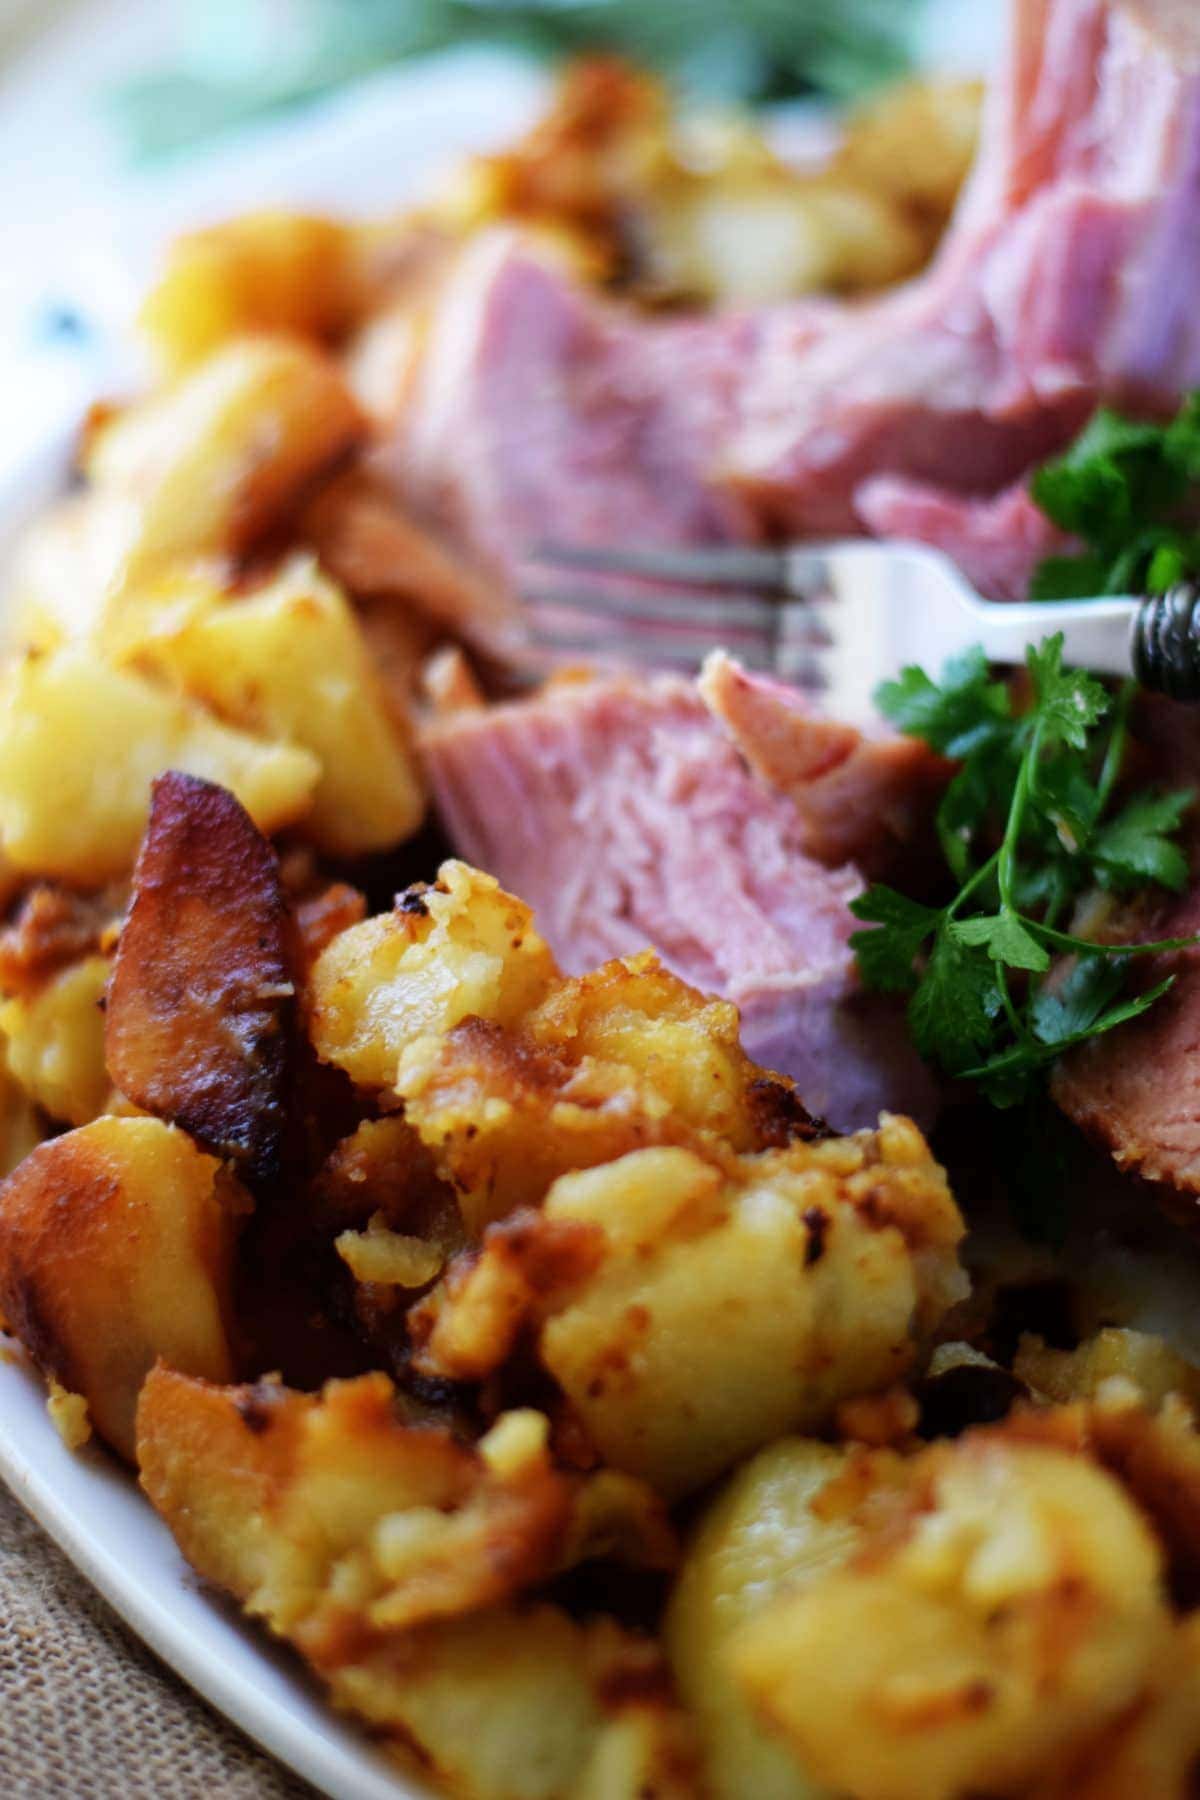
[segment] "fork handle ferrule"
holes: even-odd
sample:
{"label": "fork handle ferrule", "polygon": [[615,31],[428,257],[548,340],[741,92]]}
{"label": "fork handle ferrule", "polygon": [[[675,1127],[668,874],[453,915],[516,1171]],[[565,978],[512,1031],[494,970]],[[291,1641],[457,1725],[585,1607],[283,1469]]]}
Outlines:
{"label": "fork handle ferrule", "polygon": [[1162,594],[1144,599],[1134,619],[1131,643],[1132,671],[1140,684],[1180,702],[1200,702],[1200,583],[1184,580]]}

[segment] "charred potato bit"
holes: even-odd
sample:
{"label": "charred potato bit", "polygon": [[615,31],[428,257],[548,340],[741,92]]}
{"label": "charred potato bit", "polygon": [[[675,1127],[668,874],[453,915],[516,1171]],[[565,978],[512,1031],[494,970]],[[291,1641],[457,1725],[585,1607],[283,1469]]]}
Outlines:
{"label": "charred potato bit", "polygon": [[180,1125],[216,1154],[231,1157],[254,1181],[267,1179],[279,1169],[294,998],[287,918],[276,856],[232,794],[185,774],[162,776],[154,785],[150,823],[135,872],[131,908],[122,930],[108,1002],[105,1038],[109,1069],[122,1092],[148,1111]]}
{"label": "charred potato bit", "polygon": [[336,938],[320,956],[312,972],[308,1002],[310,1034],[319,1057],[345,1070],[357,1084],[368,1089],[391,1090],[403,1048],[426,1033],[446,1031],[468,1016],[507,1024],[518,1019],[544,996],[557,972],[548,948],[536,930],[529,909],[500,888],[494,879],[459,862],[446,862],[435,886],[415,888],[400,896],[392,913],[367,920]]}
{"label": "charred potato bit", "polygon": [[426,1340],[417,1365],[429,1373],[475,1378],[504,1363],[523,1324],[538,1325],[537,1352],[606,1462],[637,1474],[671,1497],[689,1492],[780,1433],[828,1426],[839,1401],[887,1386],[909,1368],[920,1340],[966,1288],[954,1255],[964,1227],[940,1171],[912,1123],[892,1118],[879,1131],[731,1160],[724,1170],[682,1148],[649,1149],[558,1181],[517,1242],[505,1225],[487,1236],[481,1256],[419,1308],[412,1329]]}
{"label": "charred potato bit", "polygon": [[38,1146],[0,1188],[0,1313],[43,1370],[64,1388],[83,1397],[97,1432],[125,1457],[134,1457],[134,1415],[143,1379],[157,1361],[221,1382],[235,1373],[230,1337],[232,1259],[238,1220],[250,1204],[236,1182],[180,1132],[150,1118],[105,1118]]}

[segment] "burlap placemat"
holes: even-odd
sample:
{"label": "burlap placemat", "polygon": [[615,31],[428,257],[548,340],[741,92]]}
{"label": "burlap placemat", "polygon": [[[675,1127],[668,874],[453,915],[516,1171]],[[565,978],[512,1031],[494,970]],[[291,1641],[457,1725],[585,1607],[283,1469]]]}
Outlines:
{"label": "burlap placemat", "polygon": [[123,1625],[0,1483],[0,1793],[8,1800],[315,1800],[315,1791],[271,1761],[166,1669]]}

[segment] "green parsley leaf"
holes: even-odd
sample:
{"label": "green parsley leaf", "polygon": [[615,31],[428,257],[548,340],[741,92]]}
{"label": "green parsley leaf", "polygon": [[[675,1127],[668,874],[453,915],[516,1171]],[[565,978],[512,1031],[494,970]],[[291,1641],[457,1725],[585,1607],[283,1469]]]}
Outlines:
{"label": "green parsley leaf", "polygon": [[1106,886],[1129,892],[1151,882],[1177,893],[1183,889],[1189,872],[1184,854],[1172,838],[1195,797],[1191,789],[1161,795],[1143,794],[1132,799],[1116,817],[1096,831],[1092,852],[1099,878]]}
{"label": "green parsley leaf", "polygon": [[1029,1011],[1033,1032],[1042,1044],[1053,1048],[1068,1043],[1091,1031],[1115,999],[1126,979],[1127,963],[1125,958],[1082,955],[1053,983],[1042,988],[1032,1000]]}
{"label": "green parsley leaf", "polygon": [[875,923],[879,929],[854,933],[850,939],[867,987],[886,992],[907,992],[914,986],[917,978],[912,966],[923,945],[937,928],[941,915],[936,911],[910,899],[885,885],[876,884],[849,904],[854,917]]}
{"label": "green parsley leaf", "polygon": [[[1125,991],[1130,961],[1184,947],[1196,939],[1114,944],[1089,942],[1062,929],[1081,894],[1101,883],[1127,893],[1151,885],[1178,891],[1188,870],[1177,837],[1191,794],[1134,793],[1111,810],[1121,777],[1132,683],[1121,689],[1115,707],[1107,690],[1089,674],[1064,667],[1062,636],[1028,648],[1029,701],[1020,713],[994,680],[979,649],[954,659],[938,682],[914,667],[880,691],[880,704],[895,724],[961,761],[936,814],[939,841],[958,892],[940,909],[876,885],[852,904],[855,915],[872,927],[851,938],[866,986],[909,994],[909,1024],[920,1053],[952,1076],[970,1080],[999,1109],[1034,1100],[1050,1064],[1068,1048],[1138,1017],[1168,988],[1171,977],[1139,994]],[[1148,427],[1127,432],[1113,415],[1097,424],[1094,441],[1125,461],[1146,451]],[[1200,457],[1200,400],[1188,417],[1188,453]]]}
{"label": "green parsley leaf", "polygon": [[996,1022],[1002,1008],[1002,995],[991,958],[976,954],[944,932],[936,940],[925,974],[911,1001],[908,1016],[917,1050],[924,1056],[939,1063],[950,1075],[964,1071],[993,1049]]}
{"label": "green parsley leaf", "polygon": [[985,947],[994,961],[1018,969],[1040,973],[1050,967],[1050,955],[1013,912],[1001,912],[993,915],[982,915],[950,924],[950,936],[960,944]]}
{"label": "green parsley leaf", "polygon": [[1159,592],[1200,571],[1200,535],[1186,526],[1200,499],[1200,395],[1195,392],[1185,399],[1175,419],[1166,425],[1132,419],[1101,407],[1067,451],[1038,470],[1031,480],[1031,497],[1049,519],[1084,542],[1080,554],[1045,558],[1033,576],[1031,592],[1034,599],[1053,600],[1106,594]]}
{"label": "green parsley leaf", "polygon": [[1012,715],[1006,684],[992,680],[983,650],[977,646],[946,663],[941,682],[935,684],[923,670],[914,666],[906,667],[898,680],[882,684],[874,696],[880,712],[904,734],[922,739],[941,754],[955,758],[967,756],[994,735]]}
{"label": "green parsley leaf", "polygon": [[1107,692],[1095,678],[1079,670],[1064,670],[1062,663],[1063,635],[1058,633],[1027,649],[1026,662],[1034,686],[1036,728],[1045,749],[1059,742],[1079,751],[1085,747],[1089,730],[1109,710],[1110,702]]}

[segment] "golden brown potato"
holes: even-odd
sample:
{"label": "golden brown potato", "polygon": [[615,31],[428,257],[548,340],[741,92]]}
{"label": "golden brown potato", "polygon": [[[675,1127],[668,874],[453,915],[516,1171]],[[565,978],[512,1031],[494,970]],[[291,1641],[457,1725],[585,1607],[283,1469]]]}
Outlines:
{"label": "golden brown potato", "polygon": [[193,366],[230,338],[261,332],[287,332],[329,343],[347,329],[366,296],[354,230],[347,224],[333,219],[279,210],[263,210],[179,237],[170,248],[165,269],[143,303],[140,322],[164,374],[171,377]]}
{"label": "golden brown potato", "polygon": [[657,1648],[622,1631],[606,1618],[578,1625],[555,1607],[542,1605],[524,1609],[506,1608],[422,1627],[331,1673],[332,1692],[340,1704],[361,1715],[412,1765],[406,1752],[415,1752],[418,1770],[457,1800],[696,1800],[698,1789],[691,1733],[673,1700]]}
{"label": "golden brown potato", "polygon": [[885,1118],[880,1130],[716,1163],[679,1147],[644,1150],[555,1182],[540,1214],[523,1215],[487,1234],[481,1256],[458,1265],[411,1319],[425,1373],[477,1379],[504,1364],[523,1325],[537,1325],[537,1353],[606,1462],[647,1479],[668,1496],[686,1494],[780,1433],[828,1427],[839,1401],[890,1386],[910,1366],[921,1340],[967,1287],[954,1255],[964,1227],[939,1168],[911,1121]]}
{"label": "golden brown potato", "polygon": [[319,1396],[290,1391],[272,1380],[226,1390],[160,1368],[147,1380],[138,1413],[138,1457],[143,1487],[172,1528],[189,1560],[323,1668],[399,1629],[495,1605],[560,1569],[569,1550],[577,1557],[607,1552],[618,1520],[639,1561],[670,1558],[675,1545],[653,1496],[637,1487],[594,1489],[609,1478],[566,1475],[555,1468],[547,1451],[547,1420],[530,1410],[505,1413],[476,1447],[469,1447],[438,1426],[404,1423],[393,1384],[381,1373],[328,1384]]}
{"label": "golden brown potato", "polygon": [[[341,1704],[362,1715],[397,1747],[413,1748],[467,1800],[564,1800],[597,1757],[593,1800],[691,1799],[686,1733],[671,1705],[658,1652],[602,1622],[583,1629],[552,1608],[516,1609],[510,1597],[558,1568],[565,1556],[606,1549],[597,1531],[596,1487],[607,1477],[567,1477],[553,1469],[545,1449],[545,1420],[529,1412],[508,1413],[474,1449],[436,1428],[402,1424],[391,1384],[380,1374],[328,1385],[320,1397],[289,1392],[272,1382],[224,1390],[159,1369],[147,1380],[137,1418],[141,1482],[200,1574],[228,1590],[307,1655]],[[620,1500],[627,1518],[653,1499]],[[617,1743],[603,1743],[607,1722],[623,1728]]]}
{"label": "golden brown potato", "polygon": [[753,1065],[739,1046],[737,1010],[729,1003],[707,998],[662,968],[652,953],[611,962],[589,976],[557,982],[514,1030],[491,1018],[468,1017],[443,1036],[419,1038],[402,1052],[396,1086],[409,1118],[460,1195],[465,1219],[472,1232],[522,1206],[538,1204],[555,1178],[656,1144],[715,1144],[744,1151],[812,1135],[817,1129],[789,1085]]}
{"label": "golden brown potato", "polygon": [[825,1800],[829,1792],[807,1776],[788,1746],[771,1735],[758,1720],[730,1665],[730,1647],[740,1628],[781,1593],[805,1590],[850,1556],[859,1534],[853,1520],[836,1510],[822,1510],[821,1495],[846,1464],[846,1451],[807,1439],[784,1439],[764,1450],[736,1473],[704,1514],[672,1594],[665,1630],[666,1644],[683,1701],[696,1721],[711,1800]]}
{"label": "golden brown potato", "polygon": [[132,902],[120,936],[106,1014],[105,1043],[109,1070],[123,1093],[134,1103],[184,1129],[215,1154],[232,1159],[250,1180],[265,1181],[278,1171],[286,1111],[295,993],[289,926],[276,855],[231,792],[174,771],[155,781],[149,823],[135,872]]}
{"label": "golden brown potato", "polygon": [[148,1118],[104,1118],[36,1147],[0,1188],[0,1312],[46,1374],[85,1399],[97,1432],[124,1456],[134,1455],[134,1415],[142,1382],[157,1360],[219,1382],[231,1378],[235,1369],[230,1337],[231,1266],[238,1221],[250,1204],[238,1184],[181,1132]]}
{"label": "golden brown potato", "polygon": [[422,785],[409,741],[398,732],[354,612],[341,591],[323,576],[310,557],[291,556],[263,587],[241,597],[225,597],[215,588],[205,604],[184,608],[168,593],[162,618],[152,618],[148,606],[137,607],[144,633],[139,639],[126,623],[126,654],[169,676],[190,696],[230,723],[262,738],[302,745],[317,758],[321,772],[301,826],[304,834],[330,855],[352,857],[392,847],[418,828],[424,809]]}
{"label": "golden brown potato", "polygon": [[0,1001],[0,1033],[9,1072],[23,1093],[53,1120],[83,1126],[106,1110],[113,1089],[104,1058],[104,999],[112,966],[108,957],[95,953],[56,971],[34,992]]}
{"label": "golden brown potato", "polygon": [[1117,1482],[1088,1458],[1049,1446],[1008,1441],[1001,1427],[930,1449],[912,1465],[907,1491],[878,1510],[852,1565],[777,1597],[739,1629],[730,1649],[731,1669],[754,1706],[806,1769],[835,1791],[868,1794],[875,1800],[956,1800],[975,1791],[1016,1796],[1065,1772],[1088,1742],[1128,1719],[1152,1685],[1173,1632],[1162,1581],[1163,1557],[1146,1519]]}
{"label": "golden brown potato", "polygon": [[260,335],[230,342],[177,384],[128,408],[100,430],[86,455],[85,470],[97,491],[124,504],[125,515],[113,567],[113,579],[135,585],[175,559],[211,554],[241,554],[281,519],[315,477],[351,449],[361,436],[360,416],[333,363],[301,340]]}
{"label": "golden brown potato", "polygon": [[295,745],[265,742],[217,721],[200,707],[131,670],[119,670],[105,663],[83,642],[17,660],[0,683],[0,838],[8,861],[22,871],[89,888],[129,872],[144,828],[153,778],[171,767],[216,781],[237,795],[261,829],[271,833],[305,813],[319,777],[319,765],[311,753]]}
{"label": "golden brown potato", "polygon": [[529,908],[500,889],[494,879],[453,860],[442,865],[436,885],[410,889],[390,912],[347,930],[327,947],[312,970],[308,1003],[311,1036],[319,1057],[342,1068],[363,1088],[392,1089],[402,1049],[426,1033],[446,1031],[469,1015],[504,1023],[516,1020],[543,996],[557,972],[548,948],[534,927]]}

